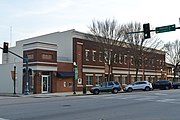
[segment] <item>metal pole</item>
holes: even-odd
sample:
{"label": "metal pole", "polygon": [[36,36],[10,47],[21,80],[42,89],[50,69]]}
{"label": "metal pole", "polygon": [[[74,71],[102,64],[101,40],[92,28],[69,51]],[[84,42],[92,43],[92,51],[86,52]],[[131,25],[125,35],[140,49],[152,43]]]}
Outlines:
{"label": "metal pole", "polygon": [[73,64],[74,74],[73,87],[73,94],[76,94],[76,83],[77,71],[77,65],[75,61]]}
{"label": "metal pole", "polygon": [[28,83],[29,85],[28,81],[29,83],[28,76],[28,58],[25,59],[26,65],[26,76],[25,85],[25,89],[24,94],[26,95],[30,94],[29,93]]}
{"label": "metal pole", "polygon": [[162,67],[161,69],[161,81],[162,79]]}
{"label": "metal pole", "polygon": [[16,94],[16,65],[14,63],[14,94]]}

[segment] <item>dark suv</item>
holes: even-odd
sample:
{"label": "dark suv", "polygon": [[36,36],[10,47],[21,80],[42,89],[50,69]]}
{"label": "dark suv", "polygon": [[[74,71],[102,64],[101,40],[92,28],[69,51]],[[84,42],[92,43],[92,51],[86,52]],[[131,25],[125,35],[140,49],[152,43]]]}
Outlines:
{"label": "dark suv", "polygon": [[167,89],[165,90],[170,89],[172,88],[172,83],[170,81],[166,80],[159,80],[154,83],[153,84],[153,88],[156,89]]}
{"label": "dark suv", "polygon": [[117,92],[121,90],[119,82],[110,81],[108,82],[104,82],[99,85],[100,86],[92,87],[90,91],[90,92],[94,94],[99,94],[99,92],[106,92],[119,93]]}

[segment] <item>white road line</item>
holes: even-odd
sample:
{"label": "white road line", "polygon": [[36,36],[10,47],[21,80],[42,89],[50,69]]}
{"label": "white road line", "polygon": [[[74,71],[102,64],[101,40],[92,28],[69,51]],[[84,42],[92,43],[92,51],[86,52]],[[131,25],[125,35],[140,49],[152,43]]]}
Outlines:
{"label": "white road line", "polygon": [[157,98],[155,97],[145,97],[146,98],[133,99],[136,100],[143,101],[144,100],[148,100],[146,101],[151,100],[155,100]]}
{"label": "white road line", "polygon": [[161,100],[155,100],[158,102],[173,102],[177,99],[163,99]]}
{"label": "white road line", "polygon": [[0,118],[0,120],[7,120],[9,119]]}
{"label": "white road line", "polygon": [[108,96],[110,97],[107,96],[103,98],[108,99],[129,99],[138,98],[140,96]]}
{"label": "white road line", "polygon": [[169,94],[159,93],[155,93],[155,95],[160,95],[165,96],[163,95],[167,95]]}

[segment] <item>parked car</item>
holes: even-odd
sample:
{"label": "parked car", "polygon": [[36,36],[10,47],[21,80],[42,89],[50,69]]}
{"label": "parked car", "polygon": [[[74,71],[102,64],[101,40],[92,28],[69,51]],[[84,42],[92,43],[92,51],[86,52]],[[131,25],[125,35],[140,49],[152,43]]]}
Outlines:
{"label": "parked car", "polygon": [[92,87],[90,91],[90,92],[94,94],[99,94],[101,92],[106,92],[119,93],[117,92],[121,90],[120,83],[118,82],[110,81],[108,82],[104,82],[99,85],[100,86]]}
{"label": "parked car", "polygon": [[154,83],[153,84],[153,88],[156,89],[167,89],[165,90],[170,89],[172,88],[172,84],[171,81],[167,80],[159,80]]}
{"label": "parked car", "polygon": [[150,82],[146,81],[136,81],[138,82],[134,82],[133,84],[130,84],[124,87],[124,91],[128,92],[132,92],[134,90],[142,90],[149,91],[153,89],[152,84]]}
{"label": "parked car", "polygon": [[180,82],[173,82],[172,85],[174,89],[180,89]]}

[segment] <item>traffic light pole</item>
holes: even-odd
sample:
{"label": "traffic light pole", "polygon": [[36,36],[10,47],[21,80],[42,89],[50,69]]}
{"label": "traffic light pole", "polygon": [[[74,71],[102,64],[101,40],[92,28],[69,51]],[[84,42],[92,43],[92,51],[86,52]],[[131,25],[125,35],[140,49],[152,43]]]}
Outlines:
{"label": "traffic light pole", "polygon": [[[134,32],[129,32],[125,34],[130,34],[139,33],[143,33],[145,31],[138,31]],[[150,30],[150,32],[155,32],[155,30]],[[180,27],[179,28],[180,30]],[[176,29],[177,29],[177,28],[176,27]]]}
{"label": "traffic light pole", "polygon": [[[26,58],[28,57],[24,58],[17,54],[9,50],[7,51],[14,55],[24,60],[22,61],[25,61],[26,65],[26,76],[25,87],[24,94],[27,95],[29,94],[29,86],[28,88],[29,83],[28,72],[28,58]],[[4,49],[2,48],[0,47],[0,49]]]}
{"label": "traffic light pole", "polygon": [[[145,31],[137,31],[133,32],[129,32],[125,34],[130,34],[139,33],[143,33]],[[157,30],[150,30],[150,32],[155,32]],[[180,27],[176,27],[175,29],[180,29]]]}

